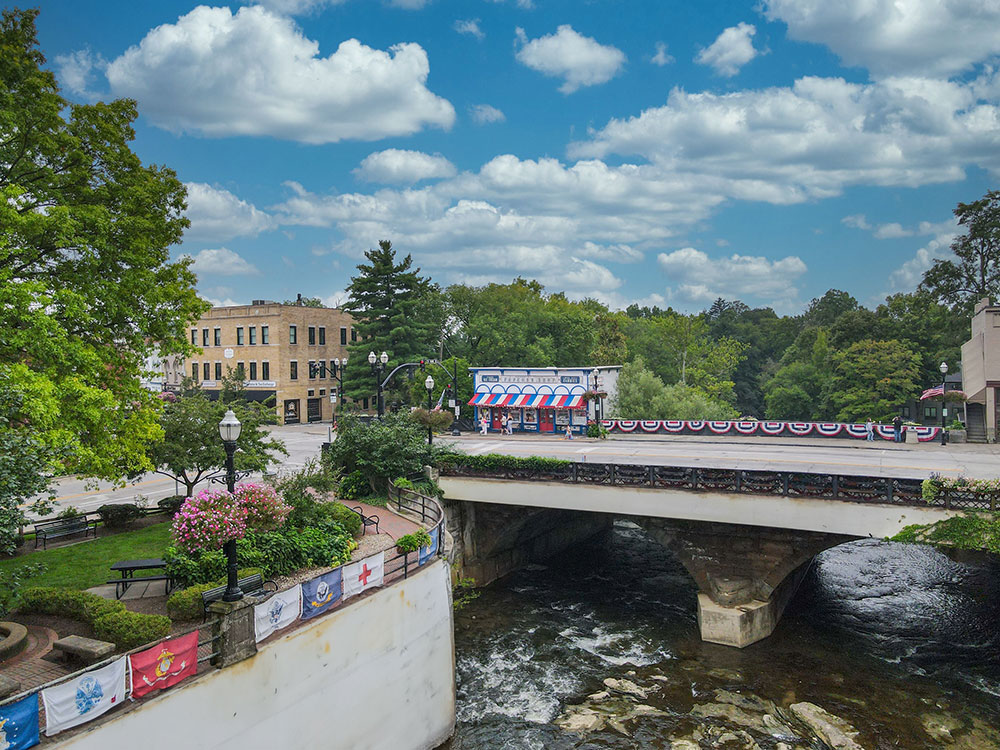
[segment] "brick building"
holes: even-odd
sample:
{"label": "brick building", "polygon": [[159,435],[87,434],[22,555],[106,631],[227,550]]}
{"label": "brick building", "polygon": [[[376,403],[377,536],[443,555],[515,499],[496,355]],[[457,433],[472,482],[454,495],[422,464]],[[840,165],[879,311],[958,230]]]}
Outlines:
{"label": "brick building", "polygon": [[[249,399],[261,401],[274,397],[278,424],[330,421],[334,414],[339,383],[333,378],[330,366],[338,359],[342,362],[347,358],[347,344],[356,338],[352,316],[339,309],[288,305],[256,299],[251,305],[212,308],[189,330],[190,342],[201,349],[201,354],[192,356],[185,364],[186,371],[208,394],[218,394],[223,376],[230,369],[243,370]],[[313,367],[321,363],[327,366],[324,378]]]}

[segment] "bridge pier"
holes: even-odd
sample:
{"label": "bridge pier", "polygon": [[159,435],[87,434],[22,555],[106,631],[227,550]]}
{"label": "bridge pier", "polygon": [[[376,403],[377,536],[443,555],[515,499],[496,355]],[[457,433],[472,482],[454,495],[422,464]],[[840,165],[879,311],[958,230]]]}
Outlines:
{"label": "bridge pier", "polygon": [[772,633],[816,554],[857,537],[825,533],[745,525],[646,518],[634,518],[652,537],[672,550],[698,585],[698,617],[702,640],[742,648],[765,638]]}

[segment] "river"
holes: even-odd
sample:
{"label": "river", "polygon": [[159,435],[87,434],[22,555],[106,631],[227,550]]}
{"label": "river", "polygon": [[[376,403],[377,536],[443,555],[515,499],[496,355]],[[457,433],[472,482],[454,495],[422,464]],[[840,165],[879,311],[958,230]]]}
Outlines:
{"label": "river", "polygon": [[[458,726],[447,750],[518,748],[824,748],[789,712],[788,706],[806,700],[843,719],[859,732],[855,739],[862,748],[1000,748],[1000,564],[995,559],[961,564],[930,548],[864,539],[819,554],[773,636],[743,650],[703,643],[697,634],[695,584],[672,555],[631,523],[618,521],[608,543],[587,548],[504,578],[456,613]],[[572,731],[561,726],[576,714],[597,725]],[[627,680],[607,690],[604,680]]]}

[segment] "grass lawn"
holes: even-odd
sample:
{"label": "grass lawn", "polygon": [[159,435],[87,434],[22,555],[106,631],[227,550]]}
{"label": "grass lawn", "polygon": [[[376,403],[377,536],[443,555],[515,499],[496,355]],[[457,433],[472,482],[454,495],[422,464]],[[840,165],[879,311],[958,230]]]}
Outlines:
{"label": "grass lawn", "polygon": [[46,571],[22,581],[22,585],[31,586],[37,585],[84,589],[99,585],[118,577],[117,572],[111,571],[109,566],[121,560],[161,557],[170,542],[170,523],[164,522],[139,529],[51,550],[40,550],[16,558],[0,560],[0,577],[30,563],[45,563]]}

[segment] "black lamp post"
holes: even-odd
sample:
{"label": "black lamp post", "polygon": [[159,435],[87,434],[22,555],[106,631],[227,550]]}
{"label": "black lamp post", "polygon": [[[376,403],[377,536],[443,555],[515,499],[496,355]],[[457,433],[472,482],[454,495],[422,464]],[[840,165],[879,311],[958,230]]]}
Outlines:
{"label": "black lamp post", "polygon": [[342,399],[343,381],[343,375],[347,365],[348,359],[345,355],[342,361],[340,358],[335,358],[330,368],[330,377],[338,383],[338,395],[332,399],[332,422],[336,424],[336,405],[338,399]]}
{"label": "black lamp post", "polygon": [[386,368],[389,358],[385,350],[377,358],[373,350],[369,352],[368,358],[371,368],[372,373],[376,376],[377,396],[377,414],[380,419],[384,413],[384,407],[382,381],[382,376]]}
{"label": "black lamp post", "polygon": [[[241,432],[241,423],[230,408],[225,414],[219,425],[219,430],[226,452],[226,480],[227,488],[230,493],[234,492],[236,479],[234,461],[237,441]],[[237,550],[235,538],[226,541],[223,548],[227,559],[227,587],[221,600],[229,602],[237,601],[243,598],[243,593],[238,584]]]}
{"label": "black lamp post", "polygon": [[[428,375],[424,383],[427,391],[428,407],[428,418],[429,420],[432,406],[432,392],[434,385],[434,380],[432,376]],[[429,421],[428,424],[428,444],[431,445],[433,432]]]}
{"label": "black lamp post", "polygon": [[946,375],[948,371],[948,366],[946,362],[942,361],[939,367],[942,377],[941,425],[941,442],[942,446],[946,444],[945,415],[945,408],[946,402],[945,398],[946,388]]}

